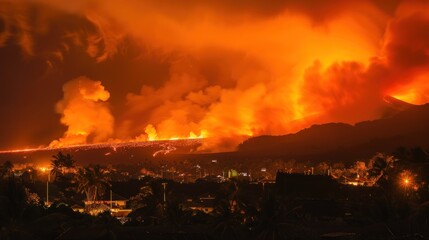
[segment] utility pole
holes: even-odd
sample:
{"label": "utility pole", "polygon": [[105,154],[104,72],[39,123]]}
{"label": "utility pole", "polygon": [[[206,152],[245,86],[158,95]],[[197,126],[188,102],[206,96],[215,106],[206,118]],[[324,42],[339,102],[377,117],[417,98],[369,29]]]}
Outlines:
{"label": "utility pole", "polygon": [[46,185],[46,205],[49,206],[49,186],[50,176],[50,172],[48,172],[48,177]]}
{"label": "utility pole", "polygon": [[112,211],[112,189],[110,189],[110,208]]}
{"label": "utility pole", "polygon": [[163,187],[163,201],[165,205],[166,202],[166,187],[167,183],[163,182],[165,183],[162,183]]}
{"label": "utility pole", "polygon": [[162,182],[163,190],[163,204],[162,213],[164,217],[166,213],[166,187],[167,183],[165,181],[163,184]]}

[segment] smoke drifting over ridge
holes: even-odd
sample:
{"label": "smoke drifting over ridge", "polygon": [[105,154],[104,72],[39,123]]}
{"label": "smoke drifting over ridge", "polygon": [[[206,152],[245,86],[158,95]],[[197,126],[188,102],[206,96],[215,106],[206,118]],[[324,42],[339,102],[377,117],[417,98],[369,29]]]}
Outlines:
{"label": "smoke drifting over ridge", "polygon": [[[423,1],[342,1],[336,0],[319,2],[291,0],[287,1],[174,1],[170,0],[146,1],[131,0],[123,1],[53,1],[48,0],[16,1],[0,0],[0,49],[12,55],[4,49],[19,47],[20,64],[40,73],[37,77],[22,75],[24,86],[39,85],[52,86],[53,97],[36,106],[54,105],[61,97],[61,85],[65,84],[61,123],[69,127],[57,144],[109,141],[126,141],[198,137],[209,137],[205,149],[228,150],[247,137],[262,134],[283,134],[296,131],[311,124],[332,121],[352,122],[381,117],[384,95],[391,95],[412,103],[421,104],[429,100],[428,67],[429,34],[429,5]],[[96,83],[86,79],[84,82],[100,87],[105,86],[112,97],[89,100],[78,94],[68,95],[77,80],[65,83],[82,75],[102,82]],[[73,109],[75,99],[79,104],[84,102],[91,113],[102,113],[98,118],[72,109],[72,115],[65,115],[66,105]],[[15,143],[16,145],[47,144],[31,139]],[[71,123],[68,118],[80,120],[87,125],[80,130],[81,123]],[[54,111],[45,107],[46,114],[51,114],[51,119],[56,117]],[[59,138],[60,127],[48,137]],[[2,109],[15,101],[11,96]],[[10,79],[14,76],[12,72],[4,78]]]}

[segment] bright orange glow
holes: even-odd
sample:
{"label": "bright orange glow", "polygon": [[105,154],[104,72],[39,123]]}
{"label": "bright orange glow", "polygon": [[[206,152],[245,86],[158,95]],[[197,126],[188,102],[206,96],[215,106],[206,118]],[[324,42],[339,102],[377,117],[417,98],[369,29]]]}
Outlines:
{"label": "bright orange glow", "polygon": [[391,95],[396,98],[409,103],[416,104],[424,104],[429,102],[429,83],[428,85],[429,77],[429,73],[427,73],[418,76],[409,83],[404,85],[397,86],[392,90]]}
{"label": "bright orange glow", "polygon": [[410,180],[407,178],[404,179],[404,184],[407,185],[410,183]]}
{"label": "bright orange glow", "polygon": [[38,169],[43,173],[49,172],[51,169],[48,167],[39,167]]}
{"label": "bright orange glow", "polygon": [[[346,61],[357,61],[361,63],[359,71],[364,71],[370,63],[369,59],[377,54],[378,40],[372,36],[380,34],[368,17],[377,16],[381,22],[386,17],[368,4],[356,4],[357,7],[368,12],[368,16],[357,13],[342,15],[325,25],[315,27],[309,18],[300,14],[281,14],[274,18],[261,19],[251,18],[246,21],[237,21],[233,24],[219,21],[224,15],[203,7],[199,13],[190,12],[187,16],[191,19],[199,19],[202,14],[204,20],[178,23],[171,14],[164,14],[157,4],[142,5],[137,1],[132,2],[143,9],[151,10],[146,17],[135,11],[136,7],[116,1],[101,5],[101,12],[123,24],[123,31],[130,33],[150,48],[168,53],[177,51],[189,54],[197,62],[177,61],[171,64],[169,80],[158,89],[146,84],[139,93],[130,93],[127,98],[126,122],[118,123],[122,136],[128,136],[118,141],[148,141],[205,138],[204,149],[227,150],[234,147],[246,138],[263,134],[283,134],[297,131],[314,123],[330,120],[329,113],[335,107],[357,101],[357,97],[347,95],[329,75],[325,73],[334,63]],[[202,69],[198,60],[202,62],[216,54],[218,48],[221,52],[221,61],[225,61],[225,65],[216,70],[227,73],[221,78],[230,78],[236,87],[223,87],[221,82],[210,83],[201,73]],[[65,137],[71,143],[78,143],[87,140],[88,134],[72,134],[77,132],[69,130]],[[101,28],[107,28],[96,11],[91,11],[91,19],[96,19]],[[364,119],[368,116],[361,115],[340,120],[351,122]],[[330,92],[320,97],[314,94],[322,86]],[[315,74],[321,75],[314,82],[308,75],[310,70]],[[95,131],[81,129],[90,134]],[[234,52],[241,53],[237,57]]]}
{"label": "bright orange glow", "polygon": [[68,128],[63,137],[57,140],[52,141],[48,147],[55,148],[73,145],[84,144],[90,141],[89,137],[92,136],[94,142],[106,141],[113,131],[113,118],[107,106],[103,103],[109,99],[110,93],[101,84],[101,82],[93,81],[85,77],[80,77],[65,84],[63,88],[65,98],[56,104],[57,112],[62,114],[61,123],[67,126]]}
{"label": "bright orange glow", "polygon": [[408,170],[404,170],[404,171],[400,173],[401,181],[400,183],[404,188],[409,189],[410,187],[415,188],[417,188],[417,186],[414,182],[414,180],[413,180],[415,176],[412,172]]}
{"label": "bright orange glow", "polygon": [[[76,1],[34,0],[31,4],[40,4],[42,11],[30,14],[20,5],[5,18],[0,15],[0,19],[12,20],[4,26],[13,30],[0,36],[0,48],[14,31],[18,33],[10,41],[16,41],[25,56],[37,56],[39,45],[34,34],[42,34],[44,40],[49,39],[50,27],[56,34],[65,33],[53,45],[59,47],[42,54],[51,72],[70,68],[61,64],[79,62],[76,72],[89,76],[77,75],[74,71],[62,75],[74,77],[63,85],[63,96],[55,108],[66,131],[49,144],[50,148],[108,142],[113,143],[206,138],[200,150],[224,151],[233,149],[246,138],[261,135],[281,135],[296,132],[311,125],[329,122],[355,123],[361,121],[380,118],[388,107],[382,99],[387,95],[415,104],[429,103],[429,37],[426,33],[429,26],[429,4],[424,1],[376,1],[321,1],[317,4],[307,1],[258,1],[172,1],[142,0]],[[76,17],[80,20],[70,29],[54,29],[50,15]],[[86,58],[71,56],[75,49],[83,53]],[[42,15],[36,24],[30,23],[37,14]],[[0,14],[10,12],[6,7],[1,7]],[[51,54],[58,62],[57,66],[51,58]]]}
{"label": "bright orange glow", "polygon": [[154,125],[148,124],[150,125],[146,126],[145,132],[147,135],[147,140],[150,141],[154,141],[158,139],[158,136],[156,130],[153,126]]}

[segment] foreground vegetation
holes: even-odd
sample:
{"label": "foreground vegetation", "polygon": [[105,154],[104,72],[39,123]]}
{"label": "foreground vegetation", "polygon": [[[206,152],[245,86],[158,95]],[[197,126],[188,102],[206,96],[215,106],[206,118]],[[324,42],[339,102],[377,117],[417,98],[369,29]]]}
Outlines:
{"label": "foreground vegetation", "polygon": [[[113,187],[109,177],[109,169],[98,165],[82,167],[76,167],[72,156],[59,153],[53,157],[49,174],[54,195],[48,206],[36,192],[35,181],[28,178],[29,171],[17,177],[12,163],[6,162],[1,166],[0,201],[0,239],[317,239],[333,237],[326,233],[340,232],[350,239],[427,239],[429,235],[429,157],[425,151],[413,149],[400,149],[393,155],[377,154],[365,164],[357,163],[350,167],[340,166],[336,168],[315,166],[323,172],[329,170],[337,179],[356,175],[361,181],[373,183],[373,186],[361,186],[335,185],[333,190],[327,187],[321,191],[322,195],[310,188],[306,189],[296,182],[300,193],[284,191],[282,184],[266,184],[262,189],[236,178],[220,183],[211,183],[201,179],[191,187],[200,191],[212,191],[216,197],[213,203],[213,211],[209,213],[188,208],[183,204],[185,199],[178,191],[183,185],[167,180],[148,177],[139,181],[140,191],[129,199],[129,207],[134,210],[125,218],[115,218],[106,210],[94,216],[95,201],[99,199]],[[87,206],[84,213],[74,212],[71,207],[73,203],[80,203],[84,201],[92,203]],[[165,190],[162,183],[168,183],[169,187]],[[130,180],[123,186],[135,184]]]}

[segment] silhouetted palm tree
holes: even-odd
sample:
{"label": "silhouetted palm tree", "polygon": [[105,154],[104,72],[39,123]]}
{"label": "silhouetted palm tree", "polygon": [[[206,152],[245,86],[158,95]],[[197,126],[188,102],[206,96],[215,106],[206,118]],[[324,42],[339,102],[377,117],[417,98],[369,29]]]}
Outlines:
{"label": "silhouetted palm tree", "polygon": [[79,168],[76,173],[74,181],[78,184],[77,187],[77,192],[86,194],[87,201],[95,202],[98,197],[104,194],[104,191],[111,186],[109,182],[108,176],[105,174],[105,170],[99,165],[94,165],[96,166],[91,166],[83,168]]}
{"label": "silhouetted palm tree", "polygon": [[60,152],[59,157],[61,158],[59,158],[62,163],[63,167],[67,169],[69,169],[75,167],[75,161],[72,156],[73,155],[67,154],[65,155]]}
{"label": "silhouetted palm tree", "polygon": [[386,172],[393,167],[394,161],[395,163],[395,158],[392,156],[384,155],[386,154],[377,153],[371,160],[370,158],[369,167],[369,177],[373,178],[376,183],[381,177],[385,176]]}
{"label": "silhouetted palm tree", "polygon": [[55,159],[51,161],[51,170],[49,174],[53,177],[54,181],[57,181],[58,177],[61,176],[62,176],[61,163],[57,160]]}
{"label": "silhouetted palm tree", "polygon": [[165,216],[165,212],[163,198],[163,191],[161,185],[162,181],[148,181],[145,186],[141,187],[140,193],[133,197],[131,204],[134,209],[128,216],[129,217],[140,222],[140,221],[147,225],[158,225]]}
{"label": "silhouetted palm tree", "polygon": [[64,175],[65,169],[75,168],[75,161],[71,155],[69,154],[64,155],[61,151],[57,154],[52,156],[51,164],[52,168],[51,173],[56,177],[60,175],[58,174]]}

